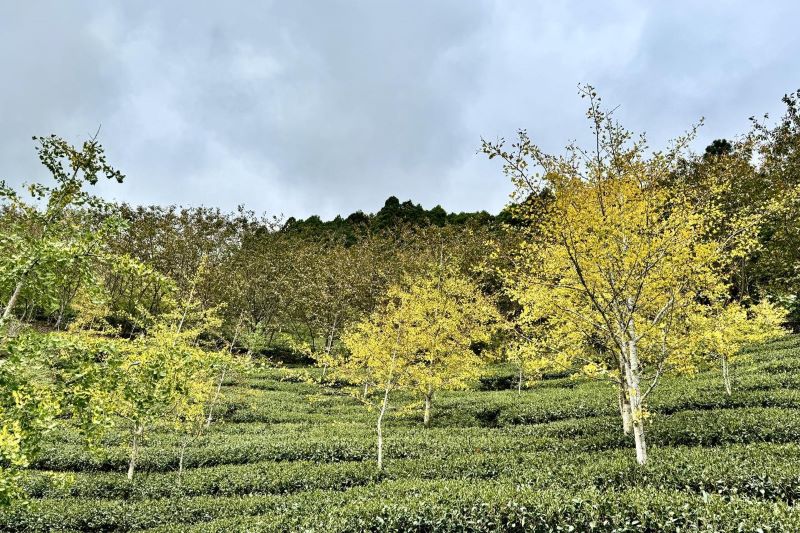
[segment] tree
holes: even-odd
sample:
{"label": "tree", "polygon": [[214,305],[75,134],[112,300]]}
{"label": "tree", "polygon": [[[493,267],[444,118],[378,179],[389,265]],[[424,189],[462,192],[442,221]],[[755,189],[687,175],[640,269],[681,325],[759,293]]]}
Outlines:
{"label": "tree", "polygon": [[107,163],[102,147],[94,137],[78,148],[55,136],[36,138],[39,158],[53,176],[56,185],[31,184],[26,187],[30,199],[0,181],[0,219],[3,229],[0,235],[0,293],[5,298],[0,323],[0,504],[6,504],[21,494],[19,484],[21,473],[35,456],[43,437],[67,418],[73,420],[91,443],[106,422],[99,403],[109,375],[107,342],[88,342],[83,338],[54,333],[43,334],[12,321],[19,302],[27,298],[28,316],[36,309],[47,312],[59,310],[59,324],[66,307],[80,291],[93,292],[96,288],[103,260],[107,253],[108,238],[122,227],[112,206],[84,191],[84,184],[95,184],[102,177],[122,181],[123,175]]}
{"label": "tree", "polygon": [[[381,256],[382,249],[386,244],[386,240],[366,233],[359,241],[349,245],[339,240],[321,242],[319,252],[308,262],[311,267],[309,274],[309,288],[313,288],[310,293],[305,291],[307,305],[305,319],[314,336],[322,338],[321,348],[311,354],[323,368],[323,379],[328,367],[335,364],[335,360],[340,355],[337,349],[342,331],[375,309],[394,275],[385,273],[386,264],[382,264],[387,258]],[[393,258],[402,257],[402,252],[394,251]]]}
{"label": "tree", "polygon": [[800,89],[783,97],[785,112],[775,125],[768,127],[765,116],[763,121],[753,119],[753,129],[748,138],[754,150],[746,154],[757,162],[757,170],[754,174],[759,196],[767,196],[775,205],[768,213],[759,233],[759,247],[751,258],[752,268],[764,294],[783,301],[789,304],[790,318],[796,330],[800,321],[800,271],[796,268],[800,258]]}
{"label": "tree", "polygon": [[133,479],[141,444],[148,430],[157,424],[170,424],[179,428],[186,424],[188,430],[205,422],[205,410],[214,388],[214,379],[221,355],[211,356],[195,344],[200,330],[188,327],[182,328],[174,315],[169,319],[158,323],[146,333],[130,341],[122,341],[121,375],[116,376],[116,387],[113,414],[123,419],[130,437],[130,458],[127,477]]}
{"label": "tree", "polygon": [[[606,376],[618,382],[621,412],[625,429],[629,418],[639,464],[647,461],[645,433],[646,399],[666,370],[686,367],[685,340],[691,332],[691,317],[704,312],[701,301],[716,301],[724,286],[714,266],[720,249],[716,241],[700,238],[705,228],[703,218],[670,189],[660,185],[674,169],[690,137],[679,139],[670,151],[645,155],[646,145],[643,137],[636,139],[612,120],[611,115],[603,111],[592,87],[584,87],[580,93],[590,101],[589,116],[596,142],[590,151],[571,144],[565,157],[549,156],[528,140],[524,130],[510,152],[501,143],[483,143],[486,154],[503,159],[504,169],[517,187],[515,198],[528,199],[546,187],[554,198],[539,212],[540,219],[528,219],[527,236],[518,250],[517,267],[506,272],[509,290],[524,309],[524,321],[546,323],[549,339],[558,338],[564,343],[552,353],[582,368],[586,374]],[[533,211],[522,209],[520,216]]]}
{"label": "tree", "polygon": [[[398,288],[391,288],[387,302],[373,313],[347,330],[343,337],[343,342],[349,352],[348,356],[337,361],[337,365],[344,375],[352,379],[360,380],[361,384],[370,383],[383,392],[382,398],[377,408],[378,412],[376,423],[377,441],[377,470],[383,469],[383,422],[389,407],[390,394],[397,389],[408,387],[409,383],[408,369],[413,357],[413,352],[408,348],[408,325],[399,309],[397,300],[401,293]],[[370,408],[374,407],[365,396],[362,401]]]}
{"label": "tree", "polygon": [[24,332],[0,343],[0,382],[2,389],[0,396],[0,505],[6,505],[23,495],[21,487],[22,474],[36,454],[44,435],[52,429],[58,416],[62,413],[61,400],[52,382],[44,378],[49,364],[48,356],[56,341],[35,333]]}
{"label": "tree", "polygon": [[[216,308],[206,309],[198,299],[195,288],[204,277],[206,262],[202,260],[190,284],[188,296],[180,300],[168,302],[168,311],[159,316],[148,318],[149,326],[132,339],[114,338],[116,359],[113,367],[117,371],[111,376],[107,416],[121,418],[130,439],[130,457],[127,475],[129,480],[133,480],[142,442],[148,431],[157,425],[168,425],[184,434],[179,459],[179,478],[182,471],[184,454],[188,443],[202,433],[206,420],[206,412],[216,399],[215,376],[233,363],[229,352],[203,349],[202,338],[218,335],[221,324]],[[107,336],[105,328],[86,330],[90,334]]]}
{"label": "tree", "polygon": [[696,332],[691,338],[692,348],[701,360],[710,363],[720,364],[725,393],[729,396],[733,393],[730,372],[730,366],[735,360],[744,346],[777,338],[787,333],[782,326],[786,318],[787,312],[765,300],[747,309],[735,302],[717,306],[714,310],[706,314],[699,314],[692,317],[692,330]]}
{"label": "tree", "polygon": [[[507,341],[506,351],[504,359],[513,364],[517,371],[517,393],[521,394],[525,382],[540,377],[544,371],[555,366],[555,360],[548,357],[548,352],[554,348],[546,339],[546,330],[537,327],[533,332],[524,332],[522,326],[523,321],[518,318],[511,328],[514,333]],[[567,369],[571,366],[566,362],[563,366]]]}
{"label": "tree", "polygon": [[800,201],[800,92],[784,96],[786,111],[776,124],[768,124],[766,115],[761,119],[751,118],[753,126],[749,133],[732,141],[714,140],[700,156],[686,158],[667,179],[669,187],[681,190],[685,196],[706,219],[709,231],[717,241],[724,244],[721,256],[731,299],[750,305],[766,298],[782,301],[790,307],[792,322],[796,323],[800,308],[796,304],[800,286],[796,268],[800,239],[798,217]]}
{"label": "tree", "polygon": [[81,275],[87,276],[88,266],[107,243],[108,237],[121,227],[119,219],[113,215],[113,206],[84,191],[84,184],[96,184],[101,177],[122,182],[124,176],[106,162],[104,150],[95,137],[83,143],[80,150],[55,135],[33,139],[39,143],[36,149],[41,162],[50,172],[56,183],[52,188],[38,183],[26,186],[32,201],[25,201],[21,195],[0,180],[0,199],[4,204],[4,230],[0,238],[0,291],[8,296],[0,320],[0,332],[10,319],[21,294],[27,288],[38,292],[42,301],[58,301],[59,278],[65,271],[77,269]]}
{"label": "tree", "polygon": [[486,362],[486,356],[482,351],[488,344],[499,321],[499,315],[490,301],[477,289],[475,285],[441,257],[440,261],[429,265],[426,273],[411,278],[406,289],[397,294],[399,301],[398,311],[407,325],[407,345],[414,353],[408,369],[409,377],[424,403],[423,422],[426,427],[430,426],[431,406],[437,390],[464,388],[471,379],[475,379]]}
{"label": "tree", "polygon": [[378,407],[377,428],[378,468],[383,468],[383,421],[389,407],[390,396],[393,391],[403,388],[415,390],[424,397],[424,425],[429,425],[431,405],[434,394],[438,389],[463,387],[470,378],[475,377],[484,360],[475,345],[488,342],[493,326],[500,320],[496,310],[477,288],[442,257],[440,261],[431,265],[426,275],[408,278],[404,285],[393,285],[388,289],[385,302],[366,317],[348,328],[342,336],[347,352],[344,356],[331,361],[340,377],[358,386],[358,396],[366,405],[373,407],[366,393],[367,387],[373,386],[384,393]]}
{"label": "tree", "polygon": [[114,240],[114,252],[121,256],[131,256],[160,274],[171,279],[184,294],[189,291],[198,268],[203,262],[205,271],[203,283],[194,288],[195,295],[207,309],[228,302],[232,304],[226,309],[227,329],[233,332],[241,309],[235,305],[238,281],[233,274],[236,270],[235,255],[241,247],[244,234],[262,221],[254,220],[254,215],[241,209],[235,213],[223,213],[218,209],[207,208],[145,207],[131,207],[123,204],[119,209],[127,223],[126,230]]}

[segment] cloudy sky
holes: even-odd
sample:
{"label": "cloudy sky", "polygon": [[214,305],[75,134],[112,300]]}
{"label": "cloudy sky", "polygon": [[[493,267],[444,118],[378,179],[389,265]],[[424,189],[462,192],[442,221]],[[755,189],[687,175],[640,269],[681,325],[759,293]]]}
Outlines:
{"label": "cloudy sky", "polygon": [[36,160],[30,135],[56,133],[77,143],[99,127],[110,160],[127,174],[126,183],[101,185],[102,195],[138,204],[206,205],[232,209],[241,203],[257,211],[298,216],[316,213],[326,218],[356,210],[376,211],[389,195],[451,210],[500,210],[510,189],[495,163],[475,153],[481,138],[512,137],[523,126],[540,145],[554,151],[587,133],[583,103],[577,96],[577,83],[591,82],[630,129],[647,131],[653,145],[659,145],[706,117],[697,145],[700,150],[711,139],[744,132],[750,115],[780,114],[782,94],[800,88],[800,2],[698,1],[644,2],[640,0],[603,2],[511,1],[222,1],[151,2],[0,0],[0,178],[16,184],[45,177]]}

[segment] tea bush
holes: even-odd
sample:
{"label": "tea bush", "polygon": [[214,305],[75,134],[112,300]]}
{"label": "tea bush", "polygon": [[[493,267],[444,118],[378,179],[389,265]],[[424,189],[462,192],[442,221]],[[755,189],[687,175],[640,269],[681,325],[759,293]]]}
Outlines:
{"label": "tea bush", "polygon": [[140,474],[131,482],[124,477],[129,453],[123,432],[106,436],[100,456],[84,451],[78,431],[64,431],[50,437],[24,482],[30,501],[0,511],[0,530],[15,531],[352,531],[731,531],[800,531],[800,516],[794,507],[800,498],[800,343],[795,337],[748,350],[734,369],[735,391],[726,397],[716,371],[670,378],[653,394],[647,428],[651,459],[645,467],[637,466],[629,437],[622,434],[613,385],[560,375],[522,390],[486,390],[508,371],[500,366],[476,389],[437,394],[431,428],[422,428],[420,401],[407,393],[395,396],[386,429],[386,467],[380,474],[375,467],[375,414],[341,389],[318,386],[298,377],[304,369],[261,369],[245,377],[233,376],[225,385],[219,420],[186,447],[183,473],[179,480],[176,469],[182,440],[168,427],[156,428],[146,435],[139,460]]}

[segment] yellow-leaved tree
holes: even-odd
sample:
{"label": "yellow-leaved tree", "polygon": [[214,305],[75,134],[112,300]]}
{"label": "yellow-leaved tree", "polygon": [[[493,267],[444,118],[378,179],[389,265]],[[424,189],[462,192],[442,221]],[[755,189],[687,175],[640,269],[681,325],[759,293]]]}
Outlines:
{"label": "yellow-leaved tree", "polygon": [[709,364],[720,364],[725,392],[729,397],[732,393],[732,385],[730,371],[730,364],[742,356],[742,348],[746,345],[776,339],[787,333],[782,325],[786,320],[786,311],[765,300],[756,305],[746,308],[735,302],[717,306],[709,313],[692,317],[692,328],[695,334],[691,338],[692,348],[700,360]]}
{"label": "yellow-leaved tree", "polygon": [[436,391],[460,389],[478,377],[487,360],[485,349],[501,319],[496,308],[471,280],[462,274],[453,266],[441,259],[438,263],[430,264],[425,274],[411,279],[406,290],[401,293],[399,311],[409,325],[407,342],[414,352],[408,370],[410,380],[423,400],[423,422],[426,427],[430,425],[432,404]]}
{"label": "yellow-leaved tree", "polygon": [[[383,466],[383,423],[389,404],[390,394],[397,389],[409,389],[418,392],[424,399],[424,424],[429,425],[432,400],[436,390],[462,388],[474,377],[486,360],[479,347],[489,342],[494,327],[499,321],[499,315],[491,303],[470,280],[444,261],[431,264],[425,275],[409,277],[404,285],[395,285],[389,288],[385,302],[370,315],[347,330],[342,338],[348,354],[334,361],[336,373],[342,378],[360,387],[372,386],[384,393],[377,408],[378,468]],[[366,394],[360,394],[361,399],[370,407],[374,407]]]}
{"label": "yellow-leaved tree", "polygon": [[720,244],[705,234],[705,220],[678,193],[661,185],[674,170],[691,135],[678,140],[669,150],[648,155],[644,137],[635,138],[602,110],[594,89],[586,86],[581,93],[590,100],[589,116],[596,142],[590,151],[571,144],[565,156],[548,156],[532,143],[523,130],[510,152],[500,143],[483,142],[486,154],[504,159],[504,169],[517,186],[517,217],[526,223],[519,226],[525,234],[512,268],[503,272],[510,295],[524,308],[519,319],[526,329],[544,328],[545,345],[536,347],[543,360],[556,366],[579,366],[588,375],[608,377],[617,383],[624,431],[633,433],[637,461],[643,465],[647,459],[645,427],[647,397],[666,371],[692,368],[687,340],[693,333],[694,317],[707,313],[705,302],[717,302],[725,288],[717,269]]}
{"label": "yellow-leaved tree", "polygon": [[[376,423],[377,437],[377,466],[379,470],[383,468],[383,421],[389,406],[390,395],[393,391],[409,386],[408,369],[413,353],[408,346],[408,326],[399,310],[398,298],[400,291],[396,286],[389,289],[387,301],[370,315],[346,330],[342,337],[342,341],[348,351],[346,357],[335,359],[336,370],[346,379],[360,385],[371,385],[382,391]],[[371,409],[375,407],[365,393],[362,400]]]}

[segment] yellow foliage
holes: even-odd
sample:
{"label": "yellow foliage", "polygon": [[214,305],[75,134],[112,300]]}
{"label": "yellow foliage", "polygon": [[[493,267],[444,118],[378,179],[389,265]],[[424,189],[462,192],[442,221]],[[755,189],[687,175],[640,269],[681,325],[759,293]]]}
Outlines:
{"label": "yellow foliage", "polygon": [[662,164],[656,161],[633,161],[623,174],[594,181],[564,176],[551,176],[555,197],[533,239],[528,240],[520,251],[517,270],[510,276],[511,295],[524,306],[520,322],[541,336],[545,330],[547,345],[534,348],[552,366],[576,363],[591,376],[605,374],[619,369],[619,354],[633,339],[637,343],[639,363],[645,367],[669,363],[674,369],[686,366],[685,351],[679,348],[688,335],[689,317],[704,313],[698,301],[717,298],[724,288],[714,267],[719,251],[715,242],[700,239],[703,221],[698,215],[673,202],[669,192],[653,184],[651,176]]}
{"label": "yellow foliage", "polygon": [[717,305],[706,314],[692,316],[694,334],[691,338],[691,349],[699,361],[705,363],[715,363],[724,358],[729,361],[735,360],[744,346],[777,338],[788,333],[782,326],[786,319],[786,311],[765,300],[759,304],[746,308],[735,302],[724,305]]}
{"label": "yellow foliage", "polygon": [[471,281],[448,265],[436,264],[430,266],[428,275],[408,279],[405,286],[394,286],[389,289],[386,303],[380,309],[345,332],[342,340],[350,355],[335,360],[340,375],[353,382],[381,388],[412,387],[424,395],[436,390],[464,387],[470,379],[476,378],[487,357],[475,347],[488,343],[499,317],[495,308],[480,292]]}

